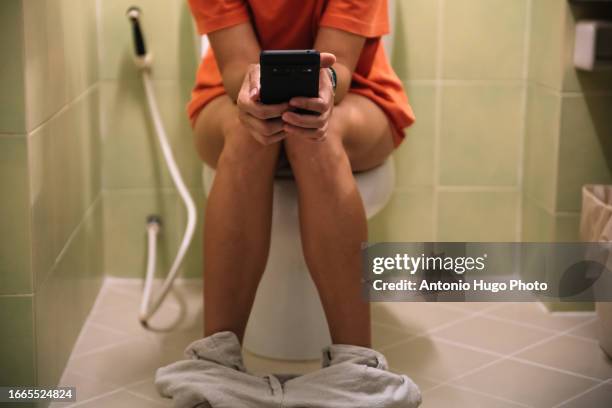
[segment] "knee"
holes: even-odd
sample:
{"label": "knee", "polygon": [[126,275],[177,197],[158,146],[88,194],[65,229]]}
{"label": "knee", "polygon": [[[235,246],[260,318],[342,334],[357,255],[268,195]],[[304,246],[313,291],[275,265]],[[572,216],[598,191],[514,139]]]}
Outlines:
{"label": "knee", "polygon": [[299,173],[302,168],[305,172],[318,178],[325,177],[336,174],[339,172],[351,167],[344,147],[340,135],[336,133],[331,133],[322,141],[314,141],[309,139],[296,136],[285,139],[285,145],[288,159],[293,169]]}
{"label": "knee", "polygon": [[224,138],[224,145],[217,165],[231,167],[235,169],[240,168],[250,171],[254,171],[258,169],[265,169],[274,168],[277,160],[280,147],[279,143],[268,145],[263,145],[256,141],[237,118],[226,125],[223,130]]}

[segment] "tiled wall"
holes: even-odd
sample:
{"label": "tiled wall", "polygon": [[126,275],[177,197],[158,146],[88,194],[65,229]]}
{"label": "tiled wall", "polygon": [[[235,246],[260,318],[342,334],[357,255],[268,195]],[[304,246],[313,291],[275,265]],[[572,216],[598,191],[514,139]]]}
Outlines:
{"label": "tiled wall", "polygon": [[530,0],[397,0],[395,43],[392,60],[393,66],[404,83],[417,117],[417,123],[406,131],[407,138],[395,155],[398,182],[391,204],[370,222],[371,240],[404,241],[455,240],[494,241],[516,241],[520,237],[521,185],[527,66],[529,43]]}
{"label": "tiled wall", "polygon": [[0,189],[3,199],[0,208],[0,322],[2,329],[0,344],[0,385],[56,384],[84,320],[97,294],[103,273],[102,204],[100,168],[99,100],[97,61],[96,4],[94,0],[35,1],[7,0],[0,4],[0,46],[4,52],[0,74]]}
{"label": "tiled wall", "polygon": [[533,0],[531,26],[532,34],[528,82],[529,86],[524,171],[524,187],[523,241],[573,241],[579,239],[578,230],[581,202],[581,186],[590,183],[610,183],[612,179],[612,123],[609,116],[612,111],[612,74],[608,72],[581,72],[574,69],[572,61],[575,23],[580,19],[612,17],[609,6],[594,5],[570,6],[568,2],[559,0]]}
{"label": "tiled wall", "polygon": [[[163,120],[178,163],[186,183],[195,199],[201,220],[204,207],[203,189],[201,182],[201,163],[193,147],[190,125],[185,112],[198,62],[193,26],[186,1],[128,0],[100,1],[100,81],[102,133],[102,173],[104,196],[105,266],[107,274],[138,278],[145,276],[146,242],[145,218],[150,214],[162,215],[162,228],[159,245],[158,273],[165,274],[176,253],[185,225],[185,210],[168,174],[148,112],[139,72],[133,62],[131,30],[125,15],[128,6],[137,5],[142,9],[142,25],[148,46],[154,57],[152,73]],[[201,276],[202,268],[201,228],[197,229],[195,238],[183,267],[183,276]]]}

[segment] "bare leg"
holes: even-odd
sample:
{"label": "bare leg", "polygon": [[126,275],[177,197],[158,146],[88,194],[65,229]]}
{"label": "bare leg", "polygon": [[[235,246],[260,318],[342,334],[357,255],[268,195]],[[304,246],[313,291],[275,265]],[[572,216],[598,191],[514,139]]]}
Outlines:
{"label": "bare leg", "polygon": [[306,262],[316,285],[326,314],[333,342],[337,344],[351,344],[369,347],[371,342],[370,312],[369,304],[361,298],[361,243],[367,241],[367,221],[362,201],[351,170],[366,170],[381,164],[393,150],[391,132],[387,118],[375,104],[363,97],[349,94],[335,109],[330,120],[329,136],[321,143],[294,136],[287,137],[285,145],[296,179],[299,192],[300,221],[302,242]]}
{"label": "bare leg", "polygon": [[279,143],[267,146],[260,145],[245,129],[238,119],[238,110],[226,95],[213,100],[200,114],[195,127],[196,147],[202,159],[212,166],[216,166],[216,176],[207,201],[204,232],[204,314],[205,336],[226,330],[234,332],[242,340],[258,284],[264,271],[269,249],[271,224],[273,183],[275,169],[280,147]]}

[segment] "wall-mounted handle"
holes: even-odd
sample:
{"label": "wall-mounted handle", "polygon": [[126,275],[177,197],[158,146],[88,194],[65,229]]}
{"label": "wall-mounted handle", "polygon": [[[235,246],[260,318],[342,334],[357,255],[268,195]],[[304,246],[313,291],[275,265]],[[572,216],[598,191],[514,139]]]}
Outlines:
{"label": "wall-mounted handle", "polygon": [[140,18],[141,12],[139,8],[134,5],[127,10],[126,14],[130,20],[132,27],[133,36],[134,44],[134,50],[137,57],[145,57],[147,53],[146,46],[140,23]]}

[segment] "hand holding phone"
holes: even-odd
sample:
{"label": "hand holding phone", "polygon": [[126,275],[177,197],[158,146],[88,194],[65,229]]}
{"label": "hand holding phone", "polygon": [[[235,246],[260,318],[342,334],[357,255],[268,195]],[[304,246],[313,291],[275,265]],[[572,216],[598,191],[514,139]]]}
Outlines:
{"label": "hand holding phone", "polygon": [[319,53],[315,50],[300,50],[296,51],[263,51],[260,58],[261,68],[261,103],[269,103],[289,101],[289,109],[282,114],[282,119],[285,123],[284,132],[288,135],[293,135],[320,142],[326,138],[328,125],[334,105],[334,88],[328,68],[335,64],[335,55],[328,53]]}
{"label": "hand holding phone", "polygon": [[290,108],[287,102],[278,104],[266,105],[260,102],[260,64],[252,64],[248,68],[239,93],[237,98],[238,118],[243,127],[253,136],[253,138],[263,145],[268,145],[278,142],[286,137],[284,130],[284,122],[281,118],[282,114]]}

